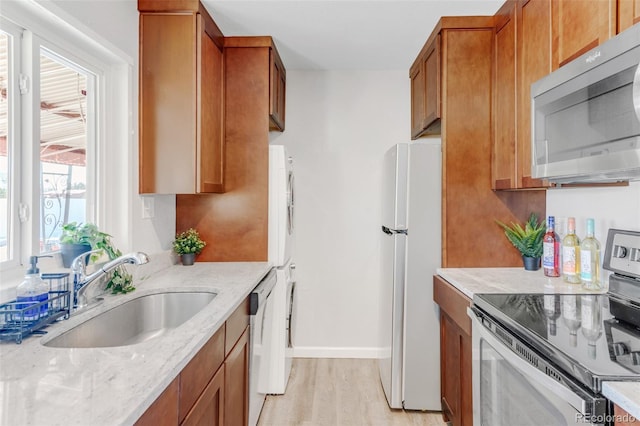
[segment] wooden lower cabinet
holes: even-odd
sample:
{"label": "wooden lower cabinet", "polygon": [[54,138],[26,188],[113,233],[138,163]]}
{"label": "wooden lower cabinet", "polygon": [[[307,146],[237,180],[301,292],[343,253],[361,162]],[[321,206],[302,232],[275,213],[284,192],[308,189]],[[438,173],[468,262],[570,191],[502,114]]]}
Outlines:
{"label": "wooden lower cabinet", "polygon": [[[157,399],[137,421],[135,425],[170,426],[219,426],[246,425],[248,421],[249,371],[249,322],[248,313],[249,299],[247,298],[193,358]],[[242,324],[241,332],[234,331]]]}
{"label": "wooden lower cabinet", "polygon": [[622,408],[614,403],[614,426],[619,426],[640,425],[640,419],[637,419]]}
{"label": "wooden lower cabinet", "polygon": [[185,418],[181,425],[184,426],[220,426],[225,425],[225,366],[223,365],[216,373]]}
{"label": "wooden lower cabinet", "polygon": [[470,319],[465,312],[471,304],[471,300],[440,277],[434,275],[434,301],[440,306],[441,358],[441,392],[443,415],[453,426],[472,426],[473,424],[471,327]]}
{"label": "wooden lower cabinet", "polygon": [[249,377],[248,373],[249,357],[249,327],[247,327],[238,341],[227,357],[224,364],[225,373],[224,386],[225,397],[224,401],[225,419],[224,426],[244,426],[248,424],[248,400],[246,397],[249,392]]}

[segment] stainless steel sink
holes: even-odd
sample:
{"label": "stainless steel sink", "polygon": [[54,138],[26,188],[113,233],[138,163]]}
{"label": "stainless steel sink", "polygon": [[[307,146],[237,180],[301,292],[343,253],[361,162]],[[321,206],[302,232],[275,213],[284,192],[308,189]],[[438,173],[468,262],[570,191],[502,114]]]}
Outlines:
{"label": "stainless steel sink", "polygon": [[66,332],[43,344],[48,347],[81,348],[110,347],[131,345],[159,337],[184,323],[205,307],[215,298],[216,294],[208,292],[168,292],[142,296],[123,303],[82,323]]}

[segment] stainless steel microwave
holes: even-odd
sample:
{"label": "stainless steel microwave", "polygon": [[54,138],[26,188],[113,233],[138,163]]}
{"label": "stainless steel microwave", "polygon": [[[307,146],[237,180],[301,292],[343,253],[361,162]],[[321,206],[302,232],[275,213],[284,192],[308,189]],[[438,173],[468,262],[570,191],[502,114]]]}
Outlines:
{"label": "stainless steel microwave", "polygon": [[640,180],[640,23],[623,32],[531,85],[532,107],[532,175],[536,178],[545,178],[557,183],[576,182],[602,182],[622,180]]}

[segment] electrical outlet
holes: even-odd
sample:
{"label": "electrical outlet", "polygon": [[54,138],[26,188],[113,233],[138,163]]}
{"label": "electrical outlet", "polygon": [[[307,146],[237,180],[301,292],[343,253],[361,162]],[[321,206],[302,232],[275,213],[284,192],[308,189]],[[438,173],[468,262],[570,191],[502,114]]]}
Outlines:
{"label": "electrical outlet", "polygon": [[155,200],[153,196],[142,196],[142,219],[149,219],[154,217],[154,200]]}

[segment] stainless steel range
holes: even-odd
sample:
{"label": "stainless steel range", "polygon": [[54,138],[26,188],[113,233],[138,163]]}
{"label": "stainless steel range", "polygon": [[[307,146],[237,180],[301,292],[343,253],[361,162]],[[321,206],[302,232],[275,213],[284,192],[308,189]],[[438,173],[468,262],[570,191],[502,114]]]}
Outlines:
{"label": "stainless steel range", "polygon": [[473,357],[474,426],[578,425],[613,425],[612,404],[601,394],[603,382],[640,380],[640,232],[609,229],[603,267],[613,272],[609,280],[608,294],[583,293],[569,294],[475,294],[469,313],[472,320]]}

